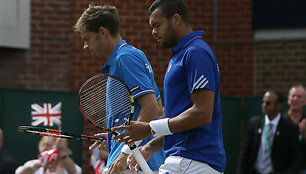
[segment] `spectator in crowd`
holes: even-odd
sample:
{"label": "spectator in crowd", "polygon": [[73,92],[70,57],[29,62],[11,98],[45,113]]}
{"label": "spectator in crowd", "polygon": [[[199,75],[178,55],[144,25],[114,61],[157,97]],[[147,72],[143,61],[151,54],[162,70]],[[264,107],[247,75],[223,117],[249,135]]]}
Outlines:
{"label": "spectator in crowd", "polygon": [[68,144],[66,139],[62,139],[51,137],[47,137],[45,136],[40,139],[39,146],[38,146],[40,154],[38,159],[31,160],[26,162],[23,166],[18,167],[16,171],[16,174],[42,174],[46,173],[55,174],[80,174],[82,173],[82,169],[76,164],[74,162],[69,156],[71,154],[71,150],[68,148]]}
{"label": "spectator in crowd", "polygon": [[300,167],[301,155],[300,151],[301,147],[298,138],[298,127],[290,121],[286,119],[281,115],[280,111],[282,107],[282,97],[281,93],[271,90],[264,93],[262,104],[262,109],[263,115],[252,117],[249,123],[242,150],[240,160],[240,174],[255,174],[284,173],[297,173]]}
{"label": "spectator in crowd", "polygon": [[105,149],[99,148],[103,146],[101,146],[94,148],[91,152],[91,156],[90,163],[93,168],[95,174],[102,174],[102,173],[106,166],[107,159],[109,154],[107,150]]}
{"label": "spectator in crowd", "polygon": [[15,171],[18,166],[16,161],[10,155],[4,147],[4,138],[3,131],[0,127],[0,174],[11,174],[15,173]]}
{"label": "spectator in crowd", "polygon": [[300,140],[302,144],[302,151],[299,153],[303,154],[302,164],[302,168],[299,173],[300,174],[306,174],[306,114],[304,111],[303,113],[303,108],[306,104],[306,94],[305,87],[302,85],[295,85],[297,86],[293,86],[290,88],[288,98],[289,110],[284,114],[286,118],[298,125],[300,133]]}

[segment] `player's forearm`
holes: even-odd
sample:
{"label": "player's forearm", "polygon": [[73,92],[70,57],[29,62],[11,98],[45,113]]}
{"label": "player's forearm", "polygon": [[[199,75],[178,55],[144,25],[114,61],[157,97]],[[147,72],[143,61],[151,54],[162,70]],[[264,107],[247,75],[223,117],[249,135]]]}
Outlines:
{"label": "player's forearm", "polygon": [[141,108],[141,109],[140,113],[139,113],[137,121],[150,122],[148,121],[154,120],[157,116],[159,112],[158,108],[153,106],[149,106],[151,107]]}
{"label": "player's forearm", "polygon": [[148,142],[144,147],[145,151],[147,151],[147,152],[152,154],[157,151],[161,150],[163,147],[163,137],[161,136],[159,137],[157,137]]}
{"label": "player's forearm", "polygon": [[173,118],[169,119],[169,128],[172,133],[181,132],[193,129],[201,126],[210,124],[212,119],[212,113],[208,112],[204,110],[199,110],[196,108],[192,107],[187,110],[179,115]]}
{"label": "player's forearm", "polygon": [[169,128],[172,133],[180,132],[193,129],[201,126],[210,124],[212,120],[212,117],[214,105],[214,92],[210,90],[206,89],[198,89],[200,90],[196,90],[191,94],[191,98],[193,105],[188,109],[177,116],[170,119],[169,122]]}

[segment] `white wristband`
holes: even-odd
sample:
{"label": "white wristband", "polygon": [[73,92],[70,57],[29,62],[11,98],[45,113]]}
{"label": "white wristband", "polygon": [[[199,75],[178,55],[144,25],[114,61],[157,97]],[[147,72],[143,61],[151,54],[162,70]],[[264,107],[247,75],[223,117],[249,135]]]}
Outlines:
{"label": "white wristband", "polygon": [[[121,151],[122,152],[126,154],[131,154],[131,151],[129,145],[125,144],[122,148]],[[135,144],[137,147],[142,141],[141,139],[140,141],[136,141]]]}
{"label": "white wristband", "polygon": [[154,137],[161,136],[169,135],[174,134],[170,131],[168,123],[169,118],[163,118],[165,119],[161,119],[150,121],[151,132]]}
{"label": "white wristband", "polygon": [[122,152],[126,154],[131,154],[131,151],[128,145],[126,144],[122,147],[121,152]]}

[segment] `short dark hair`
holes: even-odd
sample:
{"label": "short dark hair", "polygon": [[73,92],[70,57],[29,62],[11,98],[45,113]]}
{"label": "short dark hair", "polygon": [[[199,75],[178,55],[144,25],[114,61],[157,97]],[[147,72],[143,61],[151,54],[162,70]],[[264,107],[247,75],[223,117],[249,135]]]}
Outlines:
{"label": "short dark hair", "polygon": [[283,96],[281,92],[273,90],[269,90],[268,92],[273,93],[275,94],[277,98],[275,102],[278,103],[282,104],[283,102]]}
{"label": "short dark hair", "polygon": [[283,103],[283,96],[281,92],[277,91],[275,91],[275,93],[277,97],[277,102],[281,104]]}
{"label": "short dark hair", "polygon": [[188,7],[187,6],[183,0],[155,0],[150,7],[148,11],[149,15],[150,15],[158,8],[160,8],[164,14],[167,19],[171,19],[171,17],[175,14],[179,14],[185,22],[189,23],[188,11]]}
{"label": "short dark hair", "polygon": [[80,31],[83,29],[88,30],[86,31],[98,32],[100,27],[103,27],[107,29],[113,37],[114,36],[118,33],[119,33],[120,27],[119,29],[120,24],[118,15],[116,7],[107,5],[103,6],[94,6],[90,5],[83,13],[79,19],[78,20],[74,27],[76,31]]}

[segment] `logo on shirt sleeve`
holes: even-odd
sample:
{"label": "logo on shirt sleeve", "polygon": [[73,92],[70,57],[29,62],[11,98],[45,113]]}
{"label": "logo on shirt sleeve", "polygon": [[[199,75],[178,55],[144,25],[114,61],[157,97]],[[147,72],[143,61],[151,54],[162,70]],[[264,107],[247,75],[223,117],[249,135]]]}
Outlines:
{"label": "logo on shirt sleeve", "polygon": [[131,92],[133,92],[141,88],[140,87],[139,85],[136,86],[130,89]]}
{"label": "logo on shirt sleeve", "polygon": [[203,75],[201,76],[200,76],[198,80],[194,83],[193,88],[193,90],[197,89],[204,88],[209,82],[205,76]]}
{"label": "logo on shirt sleeve", "polygon": [[154,72],[153,71],[151,65],[146,63],[145,65],[149,72],[150,73]]}

